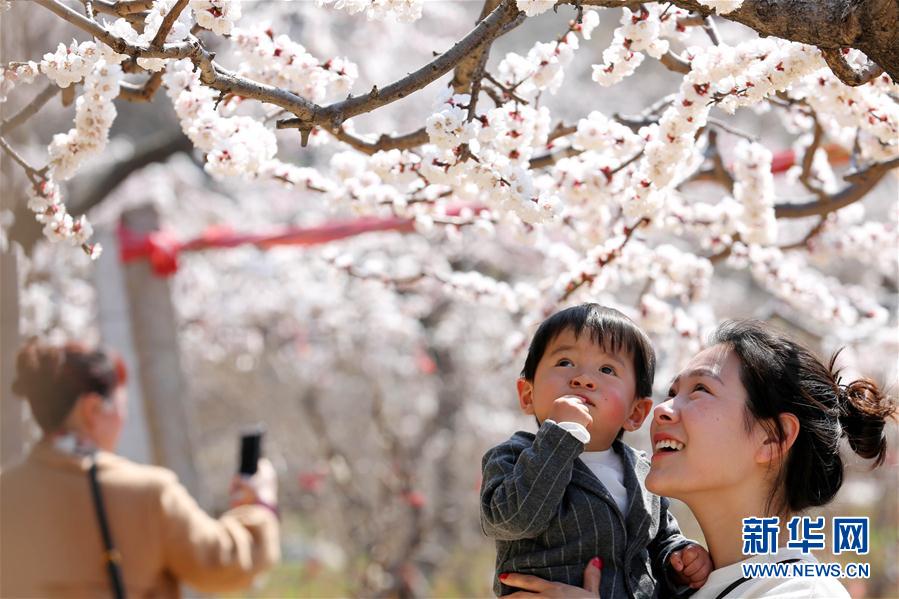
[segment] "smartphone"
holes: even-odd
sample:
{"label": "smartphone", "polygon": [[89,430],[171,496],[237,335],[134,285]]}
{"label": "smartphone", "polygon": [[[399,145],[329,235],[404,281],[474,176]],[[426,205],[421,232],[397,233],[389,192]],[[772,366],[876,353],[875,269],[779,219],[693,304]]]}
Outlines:
{"label": "smartphone", "polygon": [[259,424],[245,429],[241,432],[239,474],[244,475],[251,476],[256,473],[258,462],[262,455],[262,440],[265,430],[263,425]]}

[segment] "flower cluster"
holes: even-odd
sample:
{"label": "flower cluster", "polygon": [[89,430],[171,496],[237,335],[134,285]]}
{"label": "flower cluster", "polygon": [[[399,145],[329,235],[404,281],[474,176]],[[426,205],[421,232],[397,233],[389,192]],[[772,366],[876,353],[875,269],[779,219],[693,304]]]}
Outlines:
{"label": "flower cluster", "polygon": [[0,67],[0,103],[6,102],[9,93],[18,82],[28,84],[32,83],[39,73],[39,65],[32,61],[21,63],[13,63]]}
{"label": "flower cluster", "polygon": [[593,80],[604,86],[611,86],[631,75],[644,60],[643,51],[655,58],[659,58],[668,51],[669,45],[668,40],[660,39],[661,29],[660,15],[663,7],[654,5],[648,8],[642,6],[636,13],[624,7],[620,27],[615,30],[611,44],[603,52],[603,65],[593,65]]}
{"label": "flower cluster", "polygon": [[730,196],[724,196],[714,203],[696,201],[687,203],[680,194],[669,194],[661,228],[679,237],[687,234],[696,239],[700,247],[706,250],[717,253],[730,246],[742,223],[744,207]]}
{"label": "flower cluster", "polygon": [[695,133],[706,123],[712,103],[731,113],[741,106],[755,104],[774,92],[784,90],[794,81],[821,67],[822,60],[817,49],[802,44],[769,39],[761,39],[741,44],[735,47],[716,46],[702,50],[690,49],[691,71],[685,76],[679,92],[662,115],[659,124],[642,128],[641,133],[647,140],[636,181],[634,199],[642,212],[653,210],[661,204],[660,199],[650,200],[657,192],[679,183],[685,173],[692,172],[691,163],[695,166],[702,160],[698,146],[694,141]]}
{"label": "flower cluster", "polygon": [[40,71],[61,88],[65,88],[72,84],[80,81],[90,72],[97,60],[97,46],[94,42],[86,41],[79,44],[74,40],[70,46],[60,43],[55,53],[46,53],[40,64]]}
{"label": "flower cluster", "polygon": [[198,25],[215,33],[222,35],[230,34],[234,23],[241,17],[241,0],[190,0],[189,5],[193,12]]}
{"label": "flower cluster", "polygon": [[572,141],[574,148],[585,150],[576,156],[560,159],[554,166],[549,176],[555,189],[565,201],[566,208],[563,218],[570,221],[577,238],[587,243],[596,244],[605,241],[616,208],[622,203],[631,181],[632,167],[625,166],[642,151],[643,140],[626,127],[609,119],[600,112],[595,111],[579,121]]}
{"label": "flower cluster", "polygon": [[350,90],[358,76],[358,66],[344,58],[332,58],[323,62],[311,54],[302,46],[285,35],[276,35],[271,28],[258,26],[251,28],[238,28],[233,31],[232,40],[236,44],[237,55],[241,62],[238,68],[239,75],[277,87],[290,90],[314,102],[320,102],[327,97],[345,96]]}
{"label": "flower cluster", "polygon": [[706,259],[691,253],[682,251],[670,244],[661,244],[652,251],[649,261],[641,271],[647,273],[648,279],[652,281],[652,291],[657,297],[664,298],[674,297],[680,298],[683,303],[689,303],[702,300],[707,296],[713,272],[712,264]]}
{"label": "flower cluster", "polygon": [[431,143],[444,150],[450,150],[470,141],[476,137],[481,125],[480,121],[467,121],[470,96],[466,94],[452,95],[438,104],[439,110],[427,118],[425,126]]}
{"label": "flower cluster", "polygon": [[258,120],[248,116],[221,117],[215,107],[214,92],[200,83],[199,74],[194,72],[190,62],[185,59],[169,64],[163,80],[185,133],[197,147],[206,153],[206,169],[212,175],[222,177],[241,175],[248,177],[256,177],[277,154],[277,142],[273,131]]}
{"label": "flower cluster", "polygon": [[829,132],[839,127],[858,132],[858,144],[868,160],[883,161],[899,156],[899,103],[893,98],[899,86],[882,84],[851,87],[844,85],[826,68],[805,77],[793,95],[806,101],[819,114],[819,119]]}
{"label": "flower cluster", "polygon": [[556,0],[516,0],[516,2],[518,9],[524,12],[529,18],[543,13],[551,9],[556,4]]}
{"label": "flower cluster", "polygon": [[774,180],[771,172],[772,152],[759,143],[742,140],[736,145],[734,152],[734,197],[744,207],[739,232],[742,240],[747,243],[765,245],[773,243],[777,238],[777,224],[774,211]]}
{"label": "flower cluster", "polygon": [[699,349],[699,323],[687,311],[682,308],[658,298],[651,293],[647,293],[640,297],[638,323],[647,333],[664,337],[673,334],[674,341],[681,349],[679,353],[689,355]]}
{"label": "flower cluster", "polygon": [[591,111],[587,117],[579,120],[574,138],[574,145],[582,149],[612,154],[621,159],[633,157],[642,147],[643,143],[639,136],[626,126],[609,118],[599,111]]}
{"label": "flower cluster", "polygon": [[84,92],[76,101],[75,127],[68,132],[55,134],[49,146],[50,170],[53,179],[62,181],[70,179],[84,161],[101,153],[107,144],[110,127],[116,116],[116,110],[113,101],[118,94],[123,74],[120,66],[100,60],[85,78]]}
{"label": "flower cluster", "polygon": [[43,235],[52,242],[66,241],[72,245],[81,245],[85,252],[93,259],[99,258],[103,248],[99,243],[90,245],[86,242],[93,235],[93,230],[85,215],[81,215],[76,220],[68,213],[62,199],[58,184],[50,178],[45,178],[27,187],[28,208],[34,212],[36,220],[43,225]]}
{"label": "flower cluster", "polygon": [[547,90],[554,95],[559,90],[564,78],[564,69],[571,61],[578,46],[578,37],[573,33],[568,33],[560,42],[537,42],[525,56],[512,52],[507,53],[498,66],[499,79],[507,90],[514,90],[514,94],[525,99],[531,99],[540,91]]}
{"label": "flower cluster", "polygon": [[523,165],[535,154],[536,150],[546,146],[550,128],[550,111],[544,106],[537,108],[527,105],[518,105],[511,102],[490,110],[486,116],[486,125],[480,128],[478,138],[482,149],[479,155],[497,164],[502,164],[507,161]]}
{"label": "flower cluster", "polygon": [[874,266],[877,272],[889,277],[894,276],[899,270],[899,254],[884,249],[899,247],[899,216],[896,205],[882,222],[863,221],[864,214],[859,214],[859,222],[853,224],[842,222],[841,214],[854,206],[837,212],[820,235],[809,242],[810,252],[809,260],[814,263],[827,264],[837,258],[845,258],[852,259],[867,267]]}
{"label": "flower cluster", "polygon": [[825,276],[811,267],[797,253],[785,254],[778,248],[734,243],[728,262],[735,266],[748,265],[755,279],[775,296],[786,302],[801,314],[810,316],[822,322],[851,327],[864,320],[884,320],[887,312],[871,298],[869,293],[841,284],[837,279]]}
{"label": "flower cluster", "polygon": [[472,301],[500,306],[511,312],[516,312],[520,310],[519,301],[519,294],[513,286],[476,271],[453,271],[434,275],[443,283],[445,289],[462,298]]}

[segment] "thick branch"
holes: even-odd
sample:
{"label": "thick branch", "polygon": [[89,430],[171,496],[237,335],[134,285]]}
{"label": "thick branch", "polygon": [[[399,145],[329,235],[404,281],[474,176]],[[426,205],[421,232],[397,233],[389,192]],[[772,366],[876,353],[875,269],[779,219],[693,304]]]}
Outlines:
{"label": "thick branch", "polygon": [[150,10],[154,4],[154,0],[121,0],[117,1],[101,0],[92,0],[95,10],[102,13],[119,16],[126,16],[135,14]]}
{"label": "thick branch", "polygon": [[848,175],[843,178],[851,184],[825,201],[818,200],[802,203],[782,204],[775,206],[775,214],[777,218],[799,218],[818,215],[822,216],[845,207],[859,200],[867,194],[883,177],[888,172],[899,165],[899,158],[895,158],[886,162],[875,164],[862,171]]}
{"label": "thick branch", "polygon": [[151,101],[161,85],[162,81],[162,71],[152,73],[143,86],[136,85],[125,82],[121,83],[119,98],[132,102],[147,102]]}
{"label": "thick branch", "polygon": [[689,73],[691,69],[689,62],[669,50],[659,60],[665,67],[674,72],[685,74]]}
{"label": "thick branch", "polygon": [[858,70],[847,62],[841,49],[821,49],[822,55],[833,73],[845,84],[851,86],[859,86],[869,82],[883,73],[884,69],[875,63],[869,61],[865,66]]}
{"label": "thick branch", "polygon": [[[454,70],[454,74],[451,84],[456,94],[465,93],[470,89],[472,81],[472,77],[481,62],[481,58],[485,53],[489,52],[489,47],[485,46],[477,48],[461,60]],[[483,8],[477,22],[479,23],[498,7],[500,0],[485,0]]]}

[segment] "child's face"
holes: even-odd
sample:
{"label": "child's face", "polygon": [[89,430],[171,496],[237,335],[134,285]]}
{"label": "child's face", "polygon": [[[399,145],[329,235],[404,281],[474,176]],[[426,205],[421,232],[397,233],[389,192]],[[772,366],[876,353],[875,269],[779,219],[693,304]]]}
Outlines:
{"label": "child's face", "polygon": [[627,352],[611,352],[593,342],[586,331],[578,337],[572,330],[564,330],[548,344],[537,368],[533,382],[519,378],[518,390],[521,407],[525,413],[534,414],[541,423],[548,417],[556,399],[563,396],[578,396],[584,399],[593,421],[588,428],[591,439],[585,450],[596,451],[608,449],[621,429],[632,431],[639,428],[653,406],[651,398],[635,398],[636,380],[632,356]]}

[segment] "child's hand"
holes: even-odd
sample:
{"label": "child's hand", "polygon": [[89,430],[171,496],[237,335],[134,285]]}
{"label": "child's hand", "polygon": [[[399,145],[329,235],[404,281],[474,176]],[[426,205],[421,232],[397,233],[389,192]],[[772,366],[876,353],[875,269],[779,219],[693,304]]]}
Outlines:
{"label": "child's hand", "polygon": [[593,419],[589,412],[588,406],[583,398],[572,395],[567,395],[557,398],[554,402],[548,417],[556,422],[574,422],[582,425],[587,428],[592,424]]}
{"label": "child's hand", "polygon": [[709,554],[706,549],[697,544],[691,544],[681,549],[673,552],[668,560],[675,573],[674,577],[676,582],[683,585],[689,585],[690,588],[697,589],[704,585],[712,569],[712,562]]}

